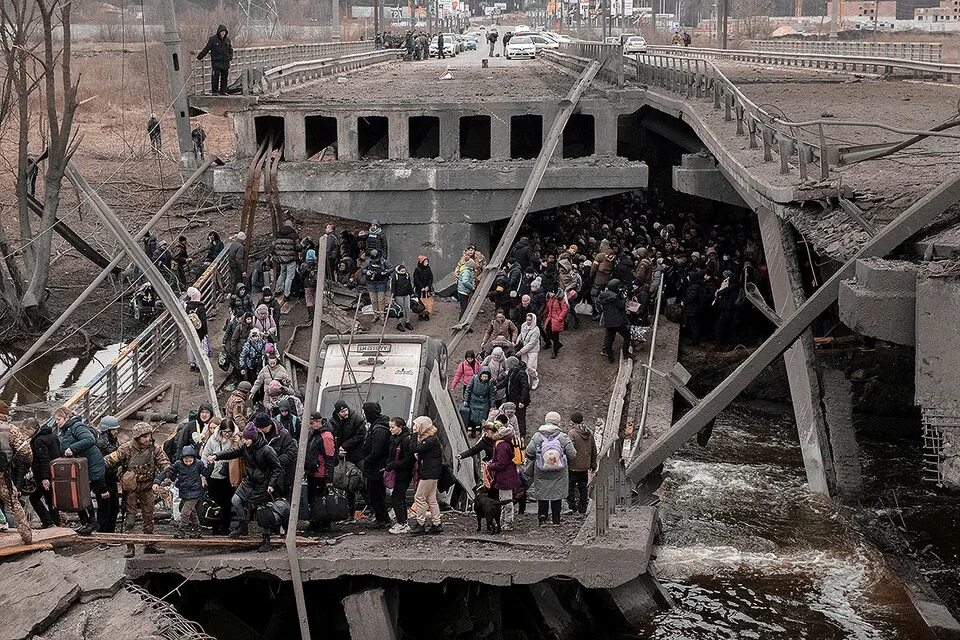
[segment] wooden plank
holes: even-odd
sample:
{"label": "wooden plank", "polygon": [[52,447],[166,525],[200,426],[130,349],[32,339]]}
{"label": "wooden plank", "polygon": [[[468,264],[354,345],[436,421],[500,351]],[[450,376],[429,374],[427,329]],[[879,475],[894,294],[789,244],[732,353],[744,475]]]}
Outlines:
{"label": "wooden plank", "polygon": [[146,404],[167,391],[173,385],[172,381],[167,381],[161,385],[152,389],[148,392],[135,400],[125,408],[117,413],[116,417],[119,421],[126,419],[142,408]]}
{"label": "wooden plank", "polygon": [[487,264],[465,312],[459,322],[453,327],[454,333],[447,345],[447,353],[457,353],[459,344],[466,336],[496,278],[497,272],[507,256],[517,236],[535,197],[548,165],[556,150],[566,125],[584,91],[588,88],[602,66],[600,62],[593,61],[582,73],[565,98],[560,103],[560,110],[555,118],[512,215],[496,250]]}
{"label": "wooden plank", "polygon": [[709,423],[731,402],[774,360],[785,352],[816,319],[837,300],[840,282],[854,274],[856,261],[863,258],[887,255],[960,200],[960,174],[944,182],[901,214],[870,240],[791,315],[782,324],[762,345],[698,404],[659,438],[648,446],[632,461],[627,470],[628,479],[638,483]]}
{"label": "wooden plank", "polygon": [[[64,527],[50,527],[52,528],[33,530],[33,543],[35,544],[43,542],[48,543],[65,544],[70,542],[77,538],[77,534],[73,529]],[[14,547],[23,546],[21,537],[14,529],[0,535],[0,550]]]}
{"label": "wooden plank", "polygon": [[0,557],[9,557],[25,553],[30,553],[38,551],[53,550],[53,545],[47,542],[43,542],[41,543],[33,543],[29,545],[20,544],[15,546],[0,548]]}

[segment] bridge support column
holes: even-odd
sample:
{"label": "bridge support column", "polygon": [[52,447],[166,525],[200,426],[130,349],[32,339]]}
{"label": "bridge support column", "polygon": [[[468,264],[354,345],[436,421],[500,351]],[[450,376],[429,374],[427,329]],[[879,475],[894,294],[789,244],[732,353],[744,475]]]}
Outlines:
{"label": "bridge support column", "polygon": [[409,139],[409,116],[405,113],[389,114],[389,158],[392,160],[405,160],[410,158]]}
{"label": "bridge support column", "polygon": [[440,119],[441,123],[440,128],[440,156],[445,159],[459,159],[460,155],[460,122],[457,114],[440,113]]}
{"label": "bridge support column", "polygon": [[595,119],[595,154],[603,156],[613,156],[617,155],[618,122],[619,120],[617,113],[603,112],[593,114]]}
{"label": "bridge support column", "polygon": [[303,161],[307,159],[306,150],[306,140],[305,117],[303,112],[288,112],[284,114],[284,159],[288,161]]}
{"label": "bridge support column", "polygon": [[438,279],[453,271],[464,249],[468,244],[472,244],[489,259],[490,253],[490,233],[488,224],[441,221],[442,212],[438,210],[431,213],[431,222],[415,224],[391,224],[383,226],[390,242],[389,261],[394,264],[405,264],[410,271],[417,265],[417,255],[424,255],[431,259],[431,268]]}
{"label": "bridge support column", "polygon": [[338,116],[337,129],[337,159],[343,161],[353,161],[359,159],[358,136],[358,127],[357,118],[351,114]]}
{"label": "bridge support column", "polygon": [[[390,605],[387,592],[381,588],[373,588],[344,597],[342,601],[352,640],[396,640],[397,636],[396,623],[396,604]],[[396,592],[391,599],[396,600]]]}
{"label": "bridge support column", "polygon": [[499,113],[491,115],[491,160],[508,160],[510,156],[511,122],[511,117],[509,113]]}
{"label": "bridge support column", "polygon": [[[835,484],[836,478],[821,397],[820,383],[816,369],[812,331],[808,329],[800,337],[783,355],[785,363],[807,480],[812,493],[829,496]],[[790,226],[768,209],[760,207],[757,211],[764,250],[766,256],[776,311],[782,318],[792,315],[803,302],[805,298]]]}
{"label": "bridge support column", "polygon": [[165,61],[167,68],[167,73],[171,87],[171,93],[174,97],[173,106],[179,147],[181,159],[181,169],[188,170],[183,177],[187,177],[197,166],[197,160],[193,152],[193,146],[189,113],[189,108],[185,86],[184,71],[185,67],[181,49],[181,41],[177,25],[173,0],[164,0],[161,4],[164,22],[164,43],[166,51]]}
{"label": "bridge support column", "polygon": [[844,372],[828,366],[822,366],[820,373],[820,384],[822,391],[822,402],[829,428],[830,443],[836,478],[836,490],[844,499],[857,499],[862,491],[862,475],[859,457],[859,449],[853,422],[852,385]]}

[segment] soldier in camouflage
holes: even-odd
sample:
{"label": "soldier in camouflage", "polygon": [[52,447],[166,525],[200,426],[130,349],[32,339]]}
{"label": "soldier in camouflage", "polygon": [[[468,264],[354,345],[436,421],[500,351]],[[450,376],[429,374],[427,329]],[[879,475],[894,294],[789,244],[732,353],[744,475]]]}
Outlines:
{"label": "soldier in camouflage", "polygon": [[32,463],[32,451],[29,438],[17,427],[10,422],[7,415],[8,408],[5,402],[0,401],[0,503],[13,517],[15,524],[24,544],[32,544],[32,531],[26,514],[19,500],[19,493],[15,481],[19,469],[29,469]]}
{"label": "soldier in camouflage", "polygon": [[[152,428],[148,423],[140,422],[135,425],[132,439],[122,445],[105,459],[107,467],[121,465],[120,483],[126,498],[126,515],[124,521],[125,531],[131,531],[136,522],[136,516],[139,511],[142,516],[144,534],[151,534],[154,530],[154,510],[155,498],[153,483],[155,476],[167,467],[169,461],[161,447],[154,442]],[[146,544],[143,553],[161,554],[165,552],[152,544]],[[135,556],[135,544],[128,544],[125,557],[129,558]]]}

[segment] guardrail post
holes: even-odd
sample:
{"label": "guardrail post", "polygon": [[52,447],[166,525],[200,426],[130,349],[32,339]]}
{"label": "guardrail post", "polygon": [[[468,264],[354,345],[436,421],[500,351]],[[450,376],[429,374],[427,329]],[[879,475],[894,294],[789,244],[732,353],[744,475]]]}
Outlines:
{"label": "guardrail post", "polygon": [[748,136],[749,143],[748,144],[750,149],[756,149],[758,145],[756,139],[756,120],[752,117],[750,117],[747,122]]}
{"label": "guardrail post", "polygon": [[808,155],[810,152],[808,145],[803,142],[798,142],[798,165],[800,177],[802,181],[806,181],[808,178],[807,162],[808,164]]}
{"label": "guardrail post", "polygon": [[820,157],[821,179],[826,181],[829,177],[829,164],[828,154],[825,141],[825,136],[822,123],[818,127],[820,150]]}
{"label": "guardrail post", "polygon": [[724,102],[725,102],[724,119],[726,121],[730,121],[734,118],[732,118],[733,94],[726,94]]}
{"label": "guardrail post", "polygon": [[133,390],[139,389],[140,383],[139,356],[140,345],[138,343],[133,349],[131,355],[131,375]]}
{"label": "guardrail post", "polygon": [[107,402],[110,412],[112,413],[116,412],[117,406],[117,367],[112,365],[107,371],[107,376],[106,380],[107,384]]}
{"label": "guardrail post", "polygon": [[780,158],[780,175],[787,175],[789,172],[788,158],[787,141],[781,137],[778,141],[778,150]]}
{"label": "guardrail post", "polygon": [[720,85],[715,81],[713,86],[714,102],[714,110],[719,110],[721,106],[721,89]]}
{"label": "guardrail post", "polygon": [[768,162],[772,160],[772,132],[766,124],[760,123],[763,145],[763,158],[764,162]]}

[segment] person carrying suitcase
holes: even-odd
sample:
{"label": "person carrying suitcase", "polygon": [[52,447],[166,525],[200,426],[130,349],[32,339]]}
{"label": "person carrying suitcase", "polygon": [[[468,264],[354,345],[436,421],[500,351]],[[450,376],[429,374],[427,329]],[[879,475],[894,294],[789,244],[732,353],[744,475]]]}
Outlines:
{"label": "person carrying suitcase", "polygon": [[[54,411],[54,420],[57,426],[62,456],[68,458],[85,458],[87,462],[87,470],[90,490],[94,494],[97,508],[91,505],[79,512],[81,527],[76,531],[80,535],[89,535],[99,530],[98,513],[101,502],[109,500],[110,496],[105,480],[106,467],[103,456],[98,447],[94,433],[90,427],[84,423],[81,417],[73,414],[67,407],[60,407]],[[101,510],[104,514],[107,510]]]}
{"label": "person carrying suitcase", "polygon": [[[124,443],[105,459],[105,465],[109,467],[120,466],[122,470],[120,474],[120,483],[126,498],[126,514],[124,520],[124,532],[130,532],[135,525],[137,512],[142,514],[143,534],[148,535],[154,533],[154,507],[155,503],[154,478],[168,467],[170,461],[162,448],[154,442],[152,426],[145,422],[140,422],[135,425],[132,439]],[[161,554],[165,551],[158,548],[151,543],[144,546],[144,554]],[[125,558],[132,558],[135,554],[135,545],[128,543]]]}

